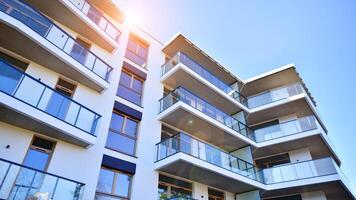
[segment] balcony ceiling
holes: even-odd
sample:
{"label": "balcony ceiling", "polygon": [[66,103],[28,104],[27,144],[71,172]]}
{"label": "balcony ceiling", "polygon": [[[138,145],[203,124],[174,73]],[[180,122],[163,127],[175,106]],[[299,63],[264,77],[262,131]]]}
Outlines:
{"label": "balcony ceiling", "polygon": [[[26,2],[38,9],[43,13],[58,22],[73,30],[81,35],[85,38],[91,41],[105,49],[109,51],[113,51],[115,47],[112,43],[107,41],[98,33],[96,29],[93,28],[72,12],[68,7],[64,5],[65,3],[60,0],[51,1],[35,0],[27,0]],[[81,12],[77,9],[76,11]]]}
{"label": "balcony ceiling", "polygon": [[297,116],[303,116],[312,115],[314,114],[310,108],[309,104],[306,102],[305,98],[301,98],[301,99],[296,100],[276,106],[261,110],[261,111],[250,113],[247,117],[246,121],[249,126],[274,119],[291,114],[297,114]]}
{"label": "balcony ceiling", "polygon": [[181,34],[179,34],[175,37],[162,49],[163,53],[172,57],[179,51],[184,53],[198,63],[205,67],[205,68],[227,84],[232,84],[239,81],[240,85],[242,81],[240,80],[230,72],[229,72],[222,66],[212,58],[205,53],[198,47],[194,45],[194,44]]}
{"label": "balcony ceiling", "polygon": [[[200,118],[181,108],[178,109],[165,116],[162,120],[164,122],[180,129],[195,136],[196,137],[208,143],[210,143],[223,149],[227,151],[232,151],[247,145],[247,144],[237,137],[225,132],[217,127],[209,123],[205,120]],[[240,133],[235,133],[238,134]]]}
{"label": "balcony ceiling", "polygon": [[284,188],[280,190],[276,190],[266,191],[262,193],[262,197],[265,198],[269,198],[279,196],[296,194],[300,193],[318,191],[322,191],[325,193],[326,197],[327,200],[353,200],[353,199],[348,193],[346,188],[338,181],[332,181],[334,182],[322,183],[313,185],[301,186],[303,187]]}
{"label": "balcony ceiling", "polygon": [[174,162],[159,169],[160,171],[180,177],[181,177],[211,186],[219,189],[224,190],[235,193],[241,193],[249,191],[256,189],[256,187],[247,184],[239,181],[233,178],[226,177],[216,172],[199,167],[187,162],[183,160],[179,160]]}

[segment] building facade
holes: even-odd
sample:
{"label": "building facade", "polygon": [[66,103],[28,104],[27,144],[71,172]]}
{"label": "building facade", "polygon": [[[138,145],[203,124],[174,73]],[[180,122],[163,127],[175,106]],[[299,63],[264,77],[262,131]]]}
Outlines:
{"label": "building facade", "polygon": [[218,63],[183,35],[178,34],[165,44],[159,41],[138,27],[126,24],[121,10],[109,0],[0,0],[0,199],[23,200],[33,199],[44,200],[153,200],[157,199],[238,200],[341,200],[356,199],[350,188],[348,181],[340,169],[341,162],[328,137],[328,132],[316,108],[316,104],[293,64],[287,65],[247,80],[241,80]]}

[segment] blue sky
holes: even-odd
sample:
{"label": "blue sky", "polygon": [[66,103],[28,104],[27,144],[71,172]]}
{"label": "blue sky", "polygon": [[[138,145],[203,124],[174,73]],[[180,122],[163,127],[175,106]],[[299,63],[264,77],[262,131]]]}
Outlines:
{"label": "blue sky", "polygon": [[352,182],[354,191],[356,191],[356,175],[353,171],[356,160],[356,56],[356,1],[350,0],[306,0],[284,1],[280,0],[260,1],[247,0],[243,1],[169,0],[117,0],[120,7],[131,15],[136,16],[138,25],[156,37],[161,41],[166,42],[178,32],[181,32],[210,55],[241,78],[246,79],[289,63],[295,63],[298,71],[317,102],[318,108],[329,131],[329,136],[336,147],[336,151],[340,154],[342,162],[342,169]]}

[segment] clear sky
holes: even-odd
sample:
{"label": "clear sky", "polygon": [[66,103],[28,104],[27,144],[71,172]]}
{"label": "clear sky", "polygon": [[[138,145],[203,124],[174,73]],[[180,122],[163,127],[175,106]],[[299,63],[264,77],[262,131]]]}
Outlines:
{"label": "clear sky", "polygon": [[294,62],[298,71],[318,104],[318,108],[329,131],[329,136],[336,147],[336,151],[340,154],[342,162],[342,169],[352,183],[354,191],[356,191],[356,173],[354,172],[356,163],[356,25],[356,0],[302,0],[286,1],[280,0],[258,1],[248,0],[244,1],[226,0],[211,1],[207,0],[117,0],[120,7],[131,16],[136,16],[138,25],[161,41],[165,43],[178,32],[182,33],[211,56],[242,79],[246,79],[281,66]]}

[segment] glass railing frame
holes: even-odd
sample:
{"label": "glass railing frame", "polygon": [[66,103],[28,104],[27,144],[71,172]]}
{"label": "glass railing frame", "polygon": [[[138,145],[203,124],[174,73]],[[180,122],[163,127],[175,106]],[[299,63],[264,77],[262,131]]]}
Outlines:
{"label": "glass railing frame", "polygon": [[[0,64],[4,63],[12,68],[22,74],[21,77],[18,82],[15,89],[12,93],[13,94],[9,94],[1,90],[0,91],[0,92],[12,97],[20,101],[25,104],[34,108],[46,114],[59,120],[84,132],[95,137],[97,137],[96,133],[97,127],[97,125],[102,116],[94,111],[83,105],[73,99],[66,96],[60,93],[54,89],[32,76],[18,69],[4,60],[4,59],[0,58]],[[73,102],[79,106],[80,106],[78,112],[76,116],[75,122],[74,124],[70,124],[70,123],[51,114],[45,111],[38,108],[40,102],[46,89],[48,89],[54,93],[55,93],[68,100],[69,102]],[[19,98],[15,97],[15,95],[22,82],[24,79],[24,77],[27,77],[36,82],[44,87],[44,88],[40,96],[36,105],[36,106],[32,105],[29,103]],[[96,120],[94,120],[92,125],[93,133],[91,133],[75,125],[77,122],[81,109],[82,108],[86,109],[91,112],[96,116],[97,116]]]}
{"label": "glass railing frame", "polygon": [[[262,175],[258,175],[262,173],[262,169],[258,169],[255,165],[238,157],[231,154],[230,153],[218,148],[213,145],[201,140],[183,132],[179,132],[155,144],[156,148],[156,156],[155,163],[156,163],[163,160],[167,158],[175,155],[179,153],[182,153],[208,163],[215,166],[228,171],[239,175],[245,177],[249,179],[263,184],[264,182],[264,176]],[[236,160],[236,162],[239,170],[244,171],[248,173],[251,173],[247,170],[252,169],[253,169],[253,175],[245,175],[225,168],[216,164],[200,158],[200,154],[199,150],[198,152],[198,156],[193,155],[185,152],[181,150],[181,146],[179,144],[178,147],[174,153],[168,154],[164,157],[159,159],[159,145],[168,141],[172,140],[176,138],[176,140],[180,140],[175,137],[179,136],[180,135],[184,135],[189,137],[193,140],[197,141],[198,143],[202,143],[207,146],[209,146],[219,151],[228,155],[229,155],[229,166],[232,167],[231,164],[232,163],[231,158],[237,159]],[[245,163],[246,169],[244,170],[240,168],[240,164],[239,160]],[[198,150],[201,149],[200,148],[198,144]],[[253,167],[248,167],[246,166],[250,165]],[[257,177],[260,177],[260,181]],[[252,178],[256,177],[256,179]]]}
{"label": "glass railing frame", "polygon": [[[59,179],[60,179],[74,183],[78,185],[80,185],[80,187],[82,191],[81,194],[84,191],[86,184],[81,182],[77,181],[61,176],[51,173],[41,170],[36,169],[31,167],[20,164],[12,161],[1,158],[0,159],[0,163],[1,161],[9,164],[8,168],[4,176],[2,181],[0,183],[0,190],[2,188],[7,176],[10,169],[12,165],[19,167],[20,170],[19,171],[24,168],[36,172],[34,173],[39,173],[57,178],[57,183]],[[55,190],[57,186],[56,184],[55,188]],[[78,198],[80,196],[80,192],[79,194]]]}
{"label": "glass railing frame", "polygon": [[[247,103],[249,99],[252,98],[259,96],[261,96],[265,94],[271,93],[276,90],[288,88],[288,87],[297,85],[301,87],[302,91],[303,92],[293,95],[283,98],[275,100],[265,103],[262,104],[257,106],[251,107],[248,106],[249,109],[254,109],[270,104],[284,100],[291,97],[296,96],[301,94],[306,93],[304,88],[301,82],[296,82],[291,84],[290,84],[280,87],[275,88],[265,91],[262,92],[257,94],[246,97],[246,99]],[[248,102],[247,105],[249,105]]]}
{"label": "glass railing frame", "polygon": [[[159,112],[158,114],[162,113],[164,111],[179,102],[182,102],[187,105],[202,113],[215,121],[216,121],[229,128],[243,136],[253,141],[255,141],[254,135],[252,134],[250,129],[247,125],[243,123],[231,116],[222,111],[215,106],[209,103],[205,100],[187,89],[181,86],[179,86],[161,98],[159,100]],[[230,127],[226,124],[225,124],[194,107],[193,106],[188,104],[182,100],[176,97],[180,95],[175,94],[176,90],[177,92],[179,90],[184,90],[194,96],[199,99],[206,104],[209,105],[214,108],[214,109],[219,111],[230,117],[238,123],[238,126],[239,130],[235,130],[232,126]],[[161,105],[163,100],[164,99],[171,94],[177,101],[174,102],[170,105],[164,109],[163,110]],[[246,135],[242,134],[242,130],[243,130],[246,129],[246,132],[250,134]]]}
{"label": "glass railing frame", "polygon": [[[21,21],[5,12],[0,11],[1,12],[20,22],[20,23],[29,28],[33,31],[38,35],[53,45],[62,52],[69,56],[70,57],[78,63],[86,68],[106,82],[109,83],[110,76],[112,71],[113,71],[113,67],[112,67],[106,62],[90,50],[81,45],[69,34],[65,30],[60,27],[47,17],[44,15],[37,9],[22,0],[18,0],[18,1],[27,6],[33,10],[36,11],[36,14],[40,15],[46,19],[51,25],[48,28],[45,35],[43,36]],[[83,48],[89,53],[87,54],[92,54],[95,58],[95,59],[91,67],[92,68],[85,66],[87,65],[83,64],[72,55],[64,50],[69,39],[73,40],[74,44],[80,45]],[[47,38],[48,34],[49,34],[53,27],[55,27],[61,31],[65,34],[66,34],[67,38],[62,48],[59,47],[48,39]],[[101,76],[97,73],[94,70],[95,64],[97,60],[101,61],[107,68],[106,70],[106,74],[105,78]],[[0,1],[0,5],[5,3]],[[31,17],[27,16],[27,17],[32,19]]]}
{"label": "glass railing frame", "polygon": [[[97,27],[100,27],[98,28],[106,33],[106,35],[107,35],[117,43],[119,42],[119,39],[122,33],[119,28],[118,28],[106,17],[105,16],[103,13],[90,3],[86,0],[84,0],[83,6],[80,8],[76,6],[72,0],[69,0],[70,3],[75,7],[95,24],[96,24]],[[108,22],[105,27],[105,29],[107,28],[108,24],[109,24],[116,29],[118,33],[117,34],[116,38],[112,38],[108,33],[88,16],[86,15],[88,14],[84,13],[83,9],[86,3],[91,7],[95,9],[96,11],[100,12],[102,18],[103,18]]]}
{"label": "glass railing frame", "polygon": [[260,141],[257,140],[257,137],[255,131],[259,129],[254,130],[252,131],[254,136],[255,140],[256,143],[260,143],[265,142],[290,136],[295,135],[306,132],[310,131],[314,131],[315,130],[320,129],[321,126],[319,122],[315,116],[316,115],[306,115],[308,116],[298,117],[300,118],[290,120],[280,123],[274,125],[268,126],[261,128],[260,129],[268,128],[274,126],[280,126],[287,123],[299,121],[300,119],[310,117],[314,119],[316,124],[316,127],[308,130],[302,130],[298,132],[296,132],[292,134],[288,134],[288,135],[284,133],[284,135],[277,137],[272,138]]}
{"label": "glass railing frame", "polygon": [[311,169],[310,163],[314,163],[315,161],[324,160],[330,160],[330,161],[335,169],[335,172],[333,173],[329,173],[322,175],[315,176],[303,178],[299,178],[291,180],[281,181],[280,182],[268,183],[264,182],[265,185],[269,185],[285,183],[295,181],[305,180],[308,179],[321,177],[333,175],[338,174],[337,166],[335,163],[334,159],[331,157],[325,157],[317,159],[312,159],[296,162],[288,163],[272,167],[268,168],[265,168],[261,169],[264,178],[265,180],[265,170],[269,170],[279,168],[289,166],[293,166],[293,173],[295,173],[296,169],[296,165],[304,163],[308,163],[308,165]]}
{"label": "glass railing frame", "polygon": [[[207,81],[209,81],[203,76],[196,71],[197,70],[192,69],[192,67],[186,65],[182,62],[180,57],[183,55],[202,69],[204,70],[204,73],[206,73],[210,76],[215,78],[217,80],[222,84],[224,84],[225,88],[226,88],[230,91],[226,91],[221,88],[213,83],[210,83],[213,85],[218,88],[218,89],[231,97],[236,100],[243,105],[247,107],[248,107],[247,100],[248,99],[244,96],[238,91],[234,89],[212,73],[202,65],[197,62],[193,59],[184,53],[180,51],[178,51],[172,58],[167,61],[162,65],[161,66],[161,78],[175,67],[175,65],[170,69],[166,71],[166,65],[172,61],[174,59],[178,58],[178,61],[176,65],[180,63],[184,64],[186,66],[197,74],[202,78]],[[230,92],[235,91],[232,93]],[[236,96],[237,93],[237,98]]]}

